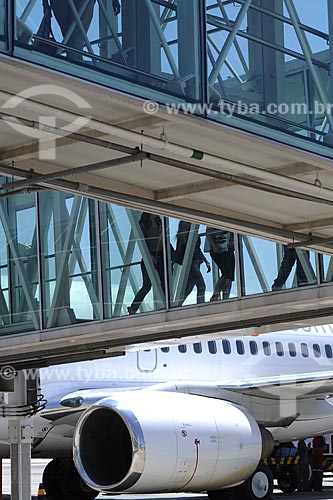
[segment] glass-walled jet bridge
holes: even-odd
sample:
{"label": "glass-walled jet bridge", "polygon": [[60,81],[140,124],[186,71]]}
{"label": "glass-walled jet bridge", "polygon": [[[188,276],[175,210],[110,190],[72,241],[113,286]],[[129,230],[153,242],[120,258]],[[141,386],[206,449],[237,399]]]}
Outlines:
{"label": "glass-walled jet bridge", "polygon": [[43,2],[39,0],[1,0],[1,48],[3,53],[113,88],[123,90],[137,96],[148,97],[162,104],[191,103],[186,112],[243,129],[315,152],[332,156],[329,148],[324,146],[332,143],[332,126],[331,107],[333,92],[330,78],[332,24],[332,4],[326,0],[318,0],[315,4],[309,0],[192,0],[117,0],[119,7],[115,10],[112,3],[105,0],[68,1],[62,16],[55,1],[49,0],[52,10],[52,35],[46,40],[39,28],[43,15]]}
{"label": "glass-walled jet bridge", "polygon": [[[290,248],[265,240],[136,210],[55,191],[12,196],[0,202],[0,334],[5,342],[0,358],[19,367],[43,363],[41,357],[48,353],[48,363],[116,353],[123,344],[191,336],[201,333],[233,330],[258,332],[255,326],[272,324],[275,329],[281,324],[304,326],[315,320],[326,323],[331,312],[333,271],[333,257],[299,249]],[[31,351],[28,356],[21,337],[22,333]],[[9,178],[2,178],[2,185],[8,182]]]}
{"label": "glass-walled jet bridge", "polygon": [[[66,2],[66,10],[60,11],[52,0],[0,0],[0,169],[1,287],[0,362],[41,364],[43,356],[52,356],[51,362],[112,354],[125,344],[141,342],[150,336],[163,339],[230,330],[236,331],[274,324],[307,324],[314,321],[330,322],[332,289],[333,195],[332,159],[333,129],[332,113],[333,7],[328,0],[205,0],[90,0]],[[230,282],[213,295],[220,272],[206,245],[207,226],[234,234]],[[158,258],[151,251],[140,221],[143,212],[161,216]],[[179,221],[191,223],[179,232],[187,235],[183,259],[175,260]],[[212,272],[193,264],[199,240]],[[295,267],[284,284],[281,275],[271,290],[281,268],[286,276],[293,263]],[[51,18],[52,36],[39,28]]]}

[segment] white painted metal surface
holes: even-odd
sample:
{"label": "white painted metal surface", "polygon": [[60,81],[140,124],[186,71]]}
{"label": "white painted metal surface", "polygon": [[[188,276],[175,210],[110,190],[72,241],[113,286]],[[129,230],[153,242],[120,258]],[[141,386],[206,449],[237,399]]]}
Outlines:
{"label": "white painted metal surface", "polygon": [[[259,463],[262,449],[262,440],[259,428],[255,420],[249,412],[243,408],[224,401],[182,394],[166,393],[143,394],[139,393],[120,393],[117,399],[104,399],[85,413],[77,426],[74,441],[74,459],[80,473],[89,486],[98,489],[128,491],[133,493],[158,491],[162,492],[179,490],[190,491],[212,490],[240,483],[250,476]],[[116,474],[113,470],[108,471],[101,465],[100,461],[103,450],[101,438],[107,425],[107,413],[115,426],[114,415],[120,416],[121,422],[114,440],[106,435],[108,454],[112,461],[126,462],[125,453],[128,451],[124,440],[122,447],[117,446],[119,434],[130,433],[133,457],[129,469],[124,468],[124,477],[118,474],[116,484],[114,479]],[[93,452],[95,446],[99,451],[99,455]],[[88,427],[91,434],[87,441]],[[105,421],[105,427],[100,424]]]}
{"label": "white painted metal surface", "polygon": [[[5,103],[9,96],[30,87],[51,81],[68,92],[74,92],[92,107],[81,112],[81,118],[87,115],[92,117],[81,132],[91,136],[117,142],[132,148],[144,146],[144,151],[164,157],[166,162],[147,159],[119,167],[78,174],[70,177],[70,181],[79,182],[84,191],[98,197],[94,190],[103,188],[107,199],[137,207],[147,205],[161,213],[179,215],[194,220],[207,221],[240,231],[285,241],[298,240],[306,240],[312,232],[317,238],[332,236],[331,204],[333,193],[333,183],[330,171],[332,160],[196,117],[180,114],[168,114],[163,107],[153,117],[143,111],[144,100],[100,87],[97,93],[95,86],[69,77],[31,66],[27,74],[27,64],[2,58],[0,62],[2,78],[1,89],[1,104]],[[44,174],[117,158],[120,154],[109,149],[66,138],[57,140],[56,159],[46,160],[38,158],[38,143],[1,121],[0,160],[4,165],[15,160],[15,166],[27,172],[32,168],[38,173]],[[22,102],[10,113],[38,122],[40,116],[54,116],[59,127],[80,116],[76,105],[65,98],[53,95],[43,95],[36,99]],[[271,186],[291,190],[290,197],[243,185],[233,180],[229,181],[218,176],[224,173]],[[316,196],[320,199],[320,203],[298,199],[295,194]],[[205,154],[202,160],[191,158],[194,148]],[[330,252],[330,247],[319,242],[314,248]],[[172,166],[173,160],[184,161],[188,166]],[[51,181],[43,184],[53,186]]]}

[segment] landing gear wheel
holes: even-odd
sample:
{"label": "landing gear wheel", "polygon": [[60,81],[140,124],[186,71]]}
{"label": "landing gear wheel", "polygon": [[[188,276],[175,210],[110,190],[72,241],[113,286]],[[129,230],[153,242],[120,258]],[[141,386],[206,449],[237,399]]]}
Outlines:
{"label": "landing gear wheel", "polygon": [[236,495],[238,499],[243,500],[267,500],[271,497],[273,490],[273,476],[270,468],[264,465],[259,465],[253,474],[243,483],[235,488]]}
{"label": "landing gear wheel", "polygon": [[297,475],[295,471],[283,471],[278,475],[277,480],[277,485],[280,490],[284,493],[291,493],[295,491],[296,490],[298,481],[297,480]]}
{"label": "landing gear wheel", "polygon": [[98,491],[93,490],[82,481],[76,469],[72,460],[68,459],[54,459],[48,463],[44,470],[42,479],[48,500],[59,500],[60,498],[63,500],[94,500],[98,494]]}

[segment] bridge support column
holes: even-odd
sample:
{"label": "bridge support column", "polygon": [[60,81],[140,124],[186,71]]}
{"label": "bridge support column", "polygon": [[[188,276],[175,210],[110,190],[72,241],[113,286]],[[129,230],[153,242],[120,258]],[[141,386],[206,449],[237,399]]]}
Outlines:
{"label": "bridge support column", "polygon": [[31,452],[32,432],[33,428],[31,419],[20,419],[14,419],[9,421],[9,437],[10,447],[11,469],[11,500],[31,500]]}
{"label": "bridge support column", "polygon": [[11,469],[11,500],[31,500],[31,445],[33,437],[33,429],[32,418],[26,417],[20,417],[20,407],[27,405],[28,386],[27,381],[22,372],[18,372],[15,377],[14,382],[14,391],[9,398],[10,406],[16,407],[15,416],[9,417],[8,428],[8,436],[10,447]]}

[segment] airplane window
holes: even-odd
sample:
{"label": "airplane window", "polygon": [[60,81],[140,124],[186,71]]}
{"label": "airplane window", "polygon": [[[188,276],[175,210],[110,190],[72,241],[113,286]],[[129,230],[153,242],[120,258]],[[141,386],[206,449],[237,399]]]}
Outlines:
{"label": "airplane window", "polygon": [[325,344],[325,349],[327,358],[332,358],[333,356],[332,346],[328,344]]}
{"label": "airplane window", "polygon": [[308,345],[304,343],[301,343],[301,349],[302,355],[303,357],[307,357],[309,356],[309,352]]}
{"label": "airplane window", "polygon": [[194,352],[198,354],[202,353],[202,344],[200,343],[195,343],[193,344]]}
{"label": "airplane window", "polygon": [[231,352],[231,348],[229,340],[222,340],[223,353],[224,352],[226,354],[230,354]]}
{"label": "airplane window", "polygon": [[263,341],[262,346],[263,344],[263,349],[264,353],[266,356],[270,356],[271,354],[271,348],[269,342],[265,341]]}
{"label": "airplane window", "polygon": [[237,352],[238,354],[243,355],[245,351],[244,346],[244,345],[243,341],[239,340],[236,341],[236,346]]}
{"label": "airplane window", "polygon": [[275,345],[276,350],[276,354],[279,356],[283,356],[284,355],[284,351],[283,346],[281,342],[276,342]]}
{"label": "airplane window", "polygon": [[162,352],[167,353],[168,353],[170,348],[168,347],[162,347],[161,350]]}
{"label": "airplane window", "polygon": [[257,355],[258,353],[258,347],[256,342],[252,340],[252,341],[249,342],[250,350],[251,354],[253,355]]}
{"label": "airplane window", "polygon": [[291,357],[295,357],[296,355],[296,348],[295,343],[291,342],[288,343],[289,353]]}
{"label": "airplane window", "polygon": [[179,345],[178,348],[179,352],[184,353],[188,352],[187,351],[187,346],[185,345]]}
{"label": "airplane window", "polygon": [[214,341],[208,341],[208,349],[211,354],[215,354],[217,353],[217,349],[216,342]]}
{"label": "airplane window", "polygon": [[318,358],[319,357],[321,357],[321,353],[320,346],[317,344],[313,344],[313,346],[314,356]]}

